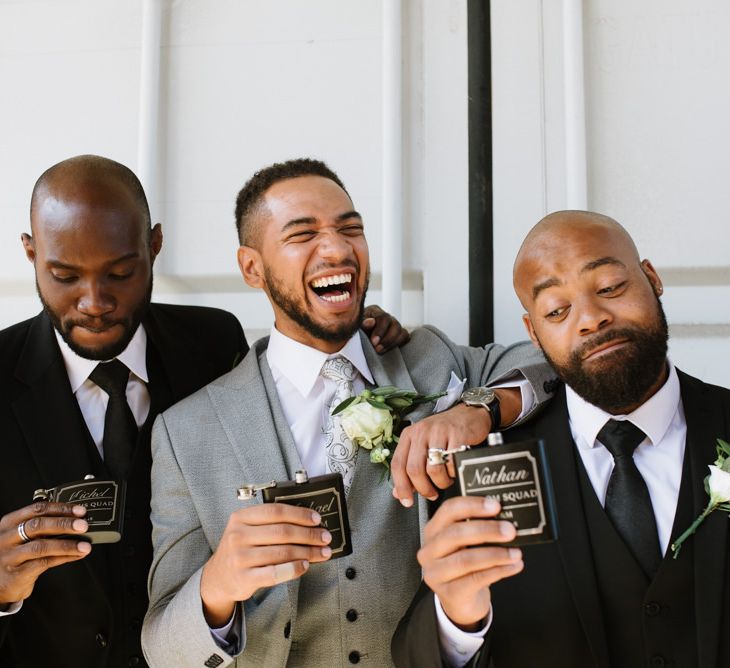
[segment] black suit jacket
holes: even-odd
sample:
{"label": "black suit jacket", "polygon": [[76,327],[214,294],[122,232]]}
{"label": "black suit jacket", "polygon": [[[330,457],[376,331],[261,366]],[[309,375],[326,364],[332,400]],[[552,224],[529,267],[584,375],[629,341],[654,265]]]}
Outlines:
{"label": "black suit jacket", "polygon": [[[218,309],[152,304],[143,321],[148,338],[147,361],[151,406],[148,420],[140,432],[128,485],[123,541],[113,545],[95,545],[91,554],[81,561],[54,568],[41,575],[34,590],[17,614],[0,618],[0,664],[4,667],[27,665],[67,665],[97,667],[144,666],[139,637],[147,602],[146,578],[151,560],[150,489],[150,429],[156,415],[229,370],[249,350],[241,326],[234,316]],[[87,474],[108,475],[89,434],[68,380],[65,367],[49,318],[44,313],[5,329],[0,334],[0,516],[30,503],[34,490],[81,479]]]}
{"label": "black suit jacket", "polygon": [[[557,666],[564,668],[609,667],[609,654],[601,604],[580,491],[574,445],[569,429],[564,387],[534,422],[510,434],[509,440],[519,440],[520,436],[539,435],[546,441],[556,500],[560,540],[551,544],[523,547],[525,567],[522,573],[493,585],[494,623],[475,665],[496,667]],[[730,578],[729,522],[726,513],[712,513],[693,537],[694,577],[697,645],[700,668],[711,668],[730,665]],[[691,471],[693,518],[704,509],[708,500],[703,481],[716,457],[716,438],[730,438],[730,390],[710,385],[679,372],[682,402],[687,422],[686,454]],[[411,606],[399,625],[392,642],[393,658],[397,666],[441,666],[432,593],[423,584]]]}

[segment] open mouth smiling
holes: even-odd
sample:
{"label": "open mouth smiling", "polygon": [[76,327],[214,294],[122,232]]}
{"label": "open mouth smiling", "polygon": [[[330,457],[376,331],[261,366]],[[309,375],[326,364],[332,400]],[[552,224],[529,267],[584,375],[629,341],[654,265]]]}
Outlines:
{"label": "open mouth smiling", "polygon": [[317,278],[309,282],[310,287],[318,297],[327,302],[332,303],[339,303],[344,302],[350,299],[352,290],[351,285],[354,274],[348,273],[343,273]]}

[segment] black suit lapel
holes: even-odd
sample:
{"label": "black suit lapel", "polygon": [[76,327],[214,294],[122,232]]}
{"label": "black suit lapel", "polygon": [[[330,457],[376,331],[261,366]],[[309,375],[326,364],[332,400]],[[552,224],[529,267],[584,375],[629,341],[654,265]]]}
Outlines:
{"label": "black suit lapel", "polygon": [[199,357],[194,354],[197,344],[189,332],[170,319],[169,315],[152,303],[143,322],[148,337],[147,356],[148,373],[154,390],[150,392],[156,413],[164,411],[174,403],[188,396],[211,380],[209,370],[191,362]]}
{"label": "black suit lapel", "polygon": [[[687,540],[694,541],[695,597],[695,606],[697,621],[699,662],[701,666],[716,666],[723,605],[722,597],[728,549],[728,521],[726,513],[714,512],[707,518],[694,535]],[[730,434],[721,408],[705,384],[679,371],[682,401],[687,425],[686,447],[689,454],[692,478],[693,518],[699,515],[707,505],[708,497],[704,487],[704,479],[709,473],[708,465],[714,463],[716,456],[715,446],[717,438],[729,439]]]}
{"label": "black suit lapel", "polygon": [[569,427],[565,394],[566,388],[562,387],[535,426],[535,432],[545,440],[553,483],[557,510],[559,539],[557,545],[563,563],[565,575],[588,642],[598,665],[608,667],[608,653],[600,601],[580,489],[575,448]]}
{"label": "black suit lapel", "polygon": [[[28,391],[14,401],[12,407],[45,485],[49,487],[62,483],[81,479],[93,470],[93,463],[89,455],[88,444],[89,437],[79,406],[71,390],[65,366],[51,325],[44,313],[36,318],[30,329],[27,340],[16,366],[16,377],[28,386]],[[33,491],[29,490],[29,502]]]}
{"label": "black suit lapel", "polygon": [[[82,479],[89,473],[100,475],[103,471],[100,455],[92,450],[93,444],[77,401],[71,390],[64,362],[50,322],[43,312],[35,320],[31,326],[27,339],[16,366],[16,377],[28,386],[28,391],[17,398],[12,407],[45,488]],[[101,590],[106,592],[106,587],[101,584],[107,581],[108,572],[103,552],[93,549],[91,554],[82,561]],[[33,490],[28,490],[28,504],[32,499]]]}

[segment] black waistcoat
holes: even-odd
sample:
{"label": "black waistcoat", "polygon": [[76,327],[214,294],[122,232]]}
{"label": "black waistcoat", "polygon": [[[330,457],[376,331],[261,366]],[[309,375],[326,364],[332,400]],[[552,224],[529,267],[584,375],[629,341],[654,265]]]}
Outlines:
{"label": "black waistcoat", "polygon": [[[614,528],[599,502],[580,460],[578,464],[581,489],[604,619],[611,665],[617,668],[664,667],[691,668],[698,665],[694,605],[693,553],[690,541],[682,548],[681,559],[673,559],[670,551],[662,561],[656,574],[650,582]],[[687,456],[685,456],[678,503],[671,535],[676,536],[692,522],[690,470]]]}

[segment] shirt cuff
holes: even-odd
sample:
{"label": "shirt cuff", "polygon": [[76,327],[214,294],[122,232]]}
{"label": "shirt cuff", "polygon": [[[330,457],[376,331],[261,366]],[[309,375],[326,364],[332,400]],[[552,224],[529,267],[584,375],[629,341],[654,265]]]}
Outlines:
{"label": "shirt cuff", "polygon": [[224,651],[230,655],[234,656],[239,653],[238,649],[239,641],[238,633],[234,627],[238,618],[238,607],[236,607],[232,616],[228,623],[222,627],[214,628],[209,627],[211,635],[215,643]]}
{"label": "shirt cuff", "polygon": [[438,596],[434,594],[434,602],[438,627],[439,643],[443,657],[449,665],[458,668],[466,665],[481,647],[492,622],[492,610],[488,613],[485,625],[482,629],[474,632],[466,632],[454,625],[443,610]]}
{"label": "shirt cuff", "polygon": [[514,379],[510,381],[504,381],[494,384],[487,385],[493,389],[503,389],[519,387],[521,394],[522,409],[519,415],[514,422],[518,422],[524,418],[534,407],[536,403],[536,399],[534,391],[530,383],[524,377],[521,372],[516,372]]}
{"label": "shirt cuff", "polygon": [[[533,388],[521,372],[516,371],[512,377],[512,380],[503,380],[499,382],[487,385],[489,387],[493,389],[503,389],[519,387],[521,395],[521,411],[514,422],[519,422],[533,409],[536,404],[536,397]],[[446,391],[446,395],[438,399],[433,410],[434,415],[450,408],[459,401],[466,383],[466,379],[461,380],[452,372],[449,384]]]}
{"label": "shirt cuff", "polygon": [[21,609],[23,602],[22,601],[18,602],[12,603],[6,605],[0,604],[0,617],[5,616],[11,615],[17,613]]}

